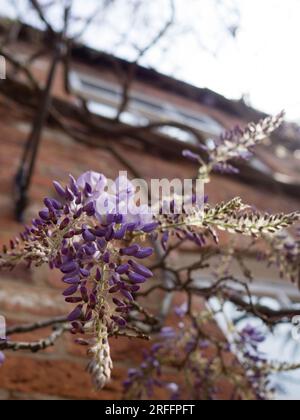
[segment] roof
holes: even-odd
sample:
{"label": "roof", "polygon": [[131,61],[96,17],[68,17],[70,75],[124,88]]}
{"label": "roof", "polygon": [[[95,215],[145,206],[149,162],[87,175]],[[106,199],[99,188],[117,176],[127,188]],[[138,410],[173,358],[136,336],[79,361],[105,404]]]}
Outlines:
{"label": "roof", "polygon": [[[300,129],[294,124],[286,124],[273,137],[273,146],[261,146],[255,150],[258,164],[250,166],[246,163],[239,164],[241,171],[239,179],[258,188],[269,189],[277,193],[300,197],[300,177],[299,160],[295,159],[294,152],[300,150]],[[160,73],[152,69],[137,65],[134,78],[138,81],[203,105],[208,109],[218,109],[226,116],[234,117],[243,124],[252,121],[256,122],[267,115],[247,105],[242,98],[238,101],[229,99],[209,89],[196,87]],[[125,124],[119,124],[117,133],[108,119],[98,118],[102,125],[103,133],[108,135],[123,132],[127,144],[129,136],[138,141],[149,151],[170,157],[174,156],[181,157],[181,150],[187,146],[180,142],[160,135],[154,144],[152,138],[148,139],[146,133],[133,137],[130,127]],[[115,62],[125,70],[130,67],[131,63],[125,60],[91,48],[75,42],[71,50],[71,56],[74,62],[84,64],[94,69],[111,70]],[[49,39],[49,34],[27,25],[23,23],[19,29],[18,40],[32,43],[36,43],[50,46],[53,40]],[[56,103],[65,114],[79,117],[75,106],[57,99]],[[278,157],[276,152],[278,147],[285,147],[287,154],[284,159]],[[0,26],[0,35],[6,31],[7,22],[1,21]],[[27,96],[23,91],[21,100],[26,100]],[[9,83],[7,83],[4,89],[9,89]],[[26,88],[18,86],[21,90]],[[266,172],[262,167],[268,168]]]}
{"label": "roof", "polygon": [[[138,80],[152,85],[168,92],[177,94],[194,101],[202,103],[209,107],[217,108],[231,115],[251,121],[256,121],[268,115],[255,109],[246,104],[244,100],[231,100],[207,88],[200,88],[158,72],[154,69],[145,67],[137,64],[136,68],[135,77]],[[111,69],[113,61],[117,61],[119,66],[124,70],[128,70],[131,64],[129,61],[112,55],[105,52],[96,50],[77,42],[72,46],[71,53],[72,58],[79,62],[96,67]],[[19,30],[18,39],[23,41],[38,42],[42,42],[51,46],[49,43],[49,34],[31,26],[23,23]],[[0,35],[6,32],[8,21],[2,19],[0,22]]]}

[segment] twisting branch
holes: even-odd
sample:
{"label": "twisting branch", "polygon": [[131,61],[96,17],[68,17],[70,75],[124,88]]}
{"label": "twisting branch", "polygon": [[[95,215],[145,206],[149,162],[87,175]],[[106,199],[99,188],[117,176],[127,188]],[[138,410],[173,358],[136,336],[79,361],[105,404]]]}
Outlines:
{"label": "twisting branch", "polygon": [[54,346],[55,342],[67,331],[69,330],[69,327],[65,325],[54,330],[54,332],[49,336],[45,338],[35,342],[20,342],[6,341],[0,342],[0,350],[11,350],[13,351],[28,350],[34,353],[39,351],[44,350],[49,347]]}
{"label": "twisting branch", "polygon": [[19,19],[15,22],[14,21],[11,27],[10,26],[6,34],[3,38],[3,39],[0,43],[0,47],[1,49],[13,42],[17,40],[21,29],[22,25]]}
{"label": "twisting branch", "polygon": [[224,289],[226,290],[222,290],[222,293],[225,299],[227,299],[233,303],[239,308],[244,310],[248,313],[253,315],[261,319],[266,323],[270,325],[276,324],[285,320],[291,321],[295,316],[300,316],[300,310],[293,308],[287,308],[278,310],[274,310],[266,306],[250,303],[245,300],[242,296],[233,291]]}
{"label": "twisting branch", "polygon": [[55,32],[51,25],[45,16],[45,15],[41,6],[38,0],[29,0],[30,3],[34,9],[37,13],[42,22],[46,25],[46,28],[49,33],[54,36],[55,34]]}
{"label": "twisting branch", "polygon": [[7,330],[7,335],[9,336],[15,334],[20,334],[34,331],[36,330],[45,328],[53,326],[60,324],[63,324],[67,322],[67,317],[63,316],[64,317],[56,317],[41,321],[39,321],[29,324],[16,326],[8,327]]}
{"label": "twisting branch", "polygon": [[40,91],[40,89],[39,85],[37,81],[34,77],[32,72],[29,69],[27,64],[23,65],[20,61],[16,60],[15,58],[2,48],[1,47],[0,52],[0,53],[16,70],[21,72],[25,75],[33,89],[34,89],[35,93]]}

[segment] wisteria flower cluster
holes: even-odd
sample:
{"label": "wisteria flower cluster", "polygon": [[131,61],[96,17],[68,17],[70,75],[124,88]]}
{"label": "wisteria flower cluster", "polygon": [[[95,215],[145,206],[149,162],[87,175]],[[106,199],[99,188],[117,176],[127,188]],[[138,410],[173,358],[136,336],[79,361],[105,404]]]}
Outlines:
{"label": "wisteria flower cluster", "polygon": [[[213,326],[214,320],[213,312],[209,310],[201,312],[201,316],[189,318],[187,314],[187,309],[184,305],[174,310],[178,319],[176,327],[164,327],[161,332],[155,344],[143,354],[143,362],[139,367],[130,369],[126,380],[123,385],[125,399],[153,399],[164,395],[173,400],[187,399],[198,400],[270,400],[274,398],[276,389],[271,379],[272,374],[280,372],[286,372],[299,369],[299,365],[295,366],[287,363],[280,363],[269,360],[259,347],[265,340],[265,336],[258,328],[248,325],[240,329],[236,327],[231,328],[232,339],[230,343],[224,337],[220,337],[220,332]],[[226,394],[222,389],[226,382]],[[177,374],[184,371],[183,377]]]}
{"label": "wisteria flower cluster", "polygon": [[[166,327],[162,329],[159,339],[144,356],[143,362],[139,368],[129,370],[127,379],[124,383],[124,396],[128,399],[154,398],[163,391],[169,393],[169,398],[174,399],[217,400],[222,398],[222,381],[226,378],[227,385],[228,399],[237,400],[261,400],[270,399],[273,391],[269,382],[271,368],[264,356],[259,350],[259,345],[266,339],[258,330],[250,326],[235,332],[234,349],[225,339],[221,340],[216,331],[212,334],[211,325],[213,318],[209,312],[203,312],[201,316],[189,321],[183,309],[178,307],[179,321],[176,327]],[[178,378],[176,371],[185,371],[184,377],[179,377],[181,381],[170,382],[165,379],[170,371],[173,370],[173,377]],[[239,359],[230,357],[233,353],[237,354],[238,348]]]}
{"label": "wisteria flower cluster", "polygon": [[263,256],[270,265],[274,265],[278,267],[281,278],[286,278],[293,283],[297,283],[300,288],[300,246],[299,233],[296,234],[294,238],[288,231],[282,231],[274,235],[266,235],[265,239],[269,246],[269,250]]}
{"label": "wisteria flower cluster", "polygon": [[[31,267],[48,264],[51,269],[59,270],[64,286],[63,299],[71,306],[62,331],[68,330],[76,336],[77,343],[88,346],[89,363],[88,368],[95,387],[101,390],[110,380],[113,367],[110,348],[110,336],[124,336],[147,339],[159,331],[159,339],[146,354],[142,367],[130,371],[125,386],[125,398],[152,398],[156,388],[164,389],[171,398],[190,397],[198,399],[217,399],[221,392],[220,379],[226,380],[231,385],[231,399],[268,399],[271,393],[267,379],[271,368],[259,353],[258,346],[262,339],[261,335],[250,326],[236,335],[234,346],[208,332],[207,328],[214,323],[214,314],[204,308],[199,315],[193,309],[193,297],[199,296],[208,301],[213,296],[230,299],[243,310],[258,314],[253,306],[235,294],[226,283],[229,273],[215,271],[216,283],[200,289],[194,285],[192,276],[195,270],[212,267],[211,258],[229,254],[218,247],[219,231],[250,237],[252,241],[259,237],[269,243],[270,251],[263,259],[279,265],[281,272],[288,271],[293,282],[299,274],[299,241],[290,239],[284,231],[299,220],[299,213],[270,215],[257,212],[237,198],[213,206],[206,197],[203,207],[199,208],[197,197],[192,197],[194,207],[188,212],[177,213],[174,198],[170,198],[170,213],[164,214],[163,203],[155,215],[148,206],[141,205],[138,212],[133,205],[136,191],[134,185],[124,175],[117,178],[112,187],[103,174],[88,171],[76,179],[71,175],[67,186],[54,181],[54,198],[46,198],[39,214],[18,238],[10,241],[0,255],[0,269],[12,269],[21,263]],[[200,163],[199,178],[207,180],[212,170],[228,168],[233,158],[248,156],[252,148],[278,127],[283,118],[281,114],[274,118],[268,118],[257,125],[250,125],[244,130],[236,130],[222,138],[209,153],[209,161],[205,163],[200,156],[185,151],[186,156]],[[165,319],[155,317],[139,304],[139,296],[146,296],[157,290],[166,293],[182,292],[187,298],[187,305],[175,311],[180,318],[176,328],[166,326]],[[199,261],[178,271],[168,260],[169,255],[187,241],[198,247]],[[167,379],[163,376],[164,366],[185,373],[180,380]],[[10,349],[17,350],[24,347],[8,341],[0,342],[0,350]],[[242,264],[242,260],[233,250],[229,256]],[[163,282],[162,273],[170,277],[167,283]],[[52,336],[42,347],[52,344]],[[4,356],[0,352],[0,366],[4,361]],[[231,355],[236,352],[243,355],[239,358]],[[28,349],[36,351],[37,347],[28,345]]]}
{"label": "wisteria flower cluster", "polygon": [[[208,182],[210,177],[211,172],[231,173],[235,174],[239,172],[237,168],[233,166],[232,161],[238,159],[249,159],[252,155],[253,148],[264,140],[278,128],[281,126],[284,120],[284,112],[282,112],[274,117],[268,117],[257,124],[251,123],[245,128],[237,127],[233,131],[228,131],[222,135],[218,142],[213,141],[214,146],[212,149],[205,146],[201,146],[201,151],[197,154],[188,150],[184,151],[184,156],[198,163],[200,167],[198,175],[200,179],[202,179]],[[202,158],[203,152],[207,157],[206,161]]]}
{"label": "wisteria flower cluster", "polygon": [[[94,383],[101,388],[109,378],[112,365],[109,354],[108,336],[121,328],[126,328],[126,321],[135,293],[139,291],[141,285],[154,275],[141,261],[151,256],[153,252],[152,247],[142,246],[133,237],[148,235],[156,229],[158,225],[149,214],[131,214],[125,206],[125,202],[134,192],[127,179],[117,178],[116,183],[116,197],[105,191],[106,179],[102,174],[87,172],[76,181],[71,175],[69,185],[63,188],[57,181],[53,183],[60,200],[48,198],[44,200],[45,208],[39,212],[39,218],[33,220],[33,225],[25,230],[16,241],[11,241],[10,251],[5,247],[0,263],[4,267],[13,268],[17,262],[25,261],[29,266],[33,264],[37,266],[45,263],[61,271],[66,288],[63,294],[65,301],[75,306],[68,316],[73,333],[90,333],[95,337],[90,352],[94,359],[89,368],[94,377]],[[105,212],[100,207],[104,204]]]}

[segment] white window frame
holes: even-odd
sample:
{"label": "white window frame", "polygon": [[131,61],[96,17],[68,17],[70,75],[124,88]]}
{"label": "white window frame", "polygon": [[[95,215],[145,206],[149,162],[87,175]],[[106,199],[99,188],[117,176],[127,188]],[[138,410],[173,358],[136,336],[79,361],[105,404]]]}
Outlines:
{"label": "white window frame", "polygon": [[[209,116],[202,114],[196,112],[178,105],[174,105],[169,102],[160,100],[152,96],[147,95],[135,89],[132,89],[128,106],[128,111],[142,118],[146,118],[150,121],[167,121],[174,120],[181,123],[190,125],[209,136],[218,136],[225,130],[219,123]],[[73,93],[88,101],[92,101],[113,107],[117,110],[122,98],[122,91],[121,86],[103,79],[77,71],[70,71],[70,84]]]}

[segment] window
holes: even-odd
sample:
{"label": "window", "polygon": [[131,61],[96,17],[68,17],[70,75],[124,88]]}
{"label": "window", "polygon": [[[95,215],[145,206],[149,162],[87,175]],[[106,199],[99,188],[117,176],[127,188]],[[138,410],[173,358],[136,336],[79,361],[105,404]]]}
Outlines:
{"label": "window", "polygon": [[[138,91],[132,91],[130,97],[127,111],[123,113],[121,120],[130,125],[145,125],[151,122],[175,121],[192,127],[197,129],[207,136],[217,137],[224,131],[222,126],[212,118],[206,115],[198,113],[170,103],[162,101],[154,97],[150,97]],[[73,71],[70,76],[70,82],[73,93],[87,100],[90,111],[109,118],[115,117],[117,112],[118,107],[122,99],[122,91],[121,87],[113,83],[91,76],[81,73]],[[192,135],[178,128],[170,126],[166,126],[157,130],[171,137],[175,137],[184,142],[197,142]]]}

